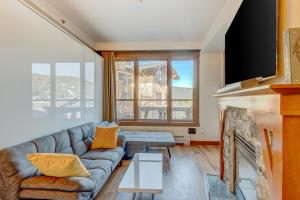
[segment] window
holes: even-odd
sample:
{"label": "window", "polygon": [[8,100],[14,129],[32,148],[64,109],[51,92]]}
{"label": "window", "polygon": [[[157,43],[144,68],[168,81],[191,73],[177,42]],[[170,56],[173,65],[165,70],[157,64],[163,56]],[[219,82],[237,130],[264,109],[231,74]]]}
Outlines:
{"label": "window", "polygon": [[51,95],[50,90],[51,92],[50,68],[50,64],[48,63],[33,63],[32,66],[32,114],[33,118],[41,118],[48,117],[50,106],[51,108],[51,103],[50,99]]}
{"label": "window", "polygon": [[134,119],[134,66],[134,62],[128,61],[123,61],[121,62],[116,62],[115,66],[116,68],[116,95],[117,103],[116,101],[117,107],[117,116],[119,120],[128,119]]}
{"label": "window", "polygon": [[82,115],[81,108],[81,103],[80,99],[81,95],[80,93],[81,89],[80,81],[81,83],[80,63],[75,62],[73,63],[55,63],[55,75],[56,84],[55,82],[56,90],[56,107],[57,113],[64,113],[64,117],[67,119],[77,119],[75,120],[81,119]]}
{"label": "window", "polygon": [[80,68],[80,63],[56,63],[56,68],[55,66],[56,72],[56,108],[73,107],[80,107],[80,75],[81,77]]}
{"label": "window", "polygon": [[193,71],[194,65],[193,60],[187,60],[189,59],[185,60],[172,60],[172,73],[174,77],[173,79],[172,77],[172,119],[177,120],[192,120],[193,112],[193,93],[194,89],[193,76]]}
{"label": "window", "polygon": [[142,119],[149,120],[153,119],[158,120],[167,120],[167,92],[168,94],[167,87],[167,61],[161,60],[144,60],[142,61],[138,61],[138,85],[139,91],[138,89],[139,96],[138,100],[139,114],[138,119]]}
{"label": "window", "polygon": [[119,125],[178,125],[199,126],[198,83],[198,72],[199,52],[195,51],[177,51],[175,52],[117,52],[115,65],[116,69],[116,83],[117,117]]}
{"label": "window", "polygon": [[99,104],[100,104],[98,91],[100,90],[98,83],[100,77],[96,74],[100,64],[95,65],[96,59],[95,58],[82,63],[78,62],[68,62],[46,63],[32,63],[32,117],[35,119],[41,119],[54,118],[58,120],[84,120],[89,121],[98,120],[99,108]]}
{"label": "window", "polygon": [[85,76],[84,82],[86,107],[95,107],[95,63],[93,62],[86,62],[85,65],[85,69],[84,67],[85,73],[84,72]]}

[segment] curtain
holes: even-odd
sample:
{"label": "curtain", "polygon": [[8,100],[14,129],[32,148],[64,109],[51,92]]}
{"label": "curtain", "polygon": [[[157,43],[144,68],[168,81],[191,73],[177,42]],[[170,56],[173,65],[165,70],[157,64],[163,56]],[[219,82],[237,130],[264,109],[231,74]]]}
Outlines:
{"label": "curtain", "polygon": [[101,54],[104,59],[103,74],[103,120],[106,121],[115,122],[116,120],[116,96],[115,75],[115,61],[114,52],[102,52]]}

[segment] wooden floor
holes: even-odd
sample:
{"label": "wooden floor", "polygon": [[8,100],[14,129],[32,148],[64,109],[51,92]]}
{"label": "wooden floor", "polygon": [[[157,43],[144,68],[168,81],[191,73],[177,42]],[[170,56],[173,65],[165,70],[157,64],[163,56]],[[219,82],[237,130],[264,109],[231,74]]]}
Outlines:
{"label": "wooden floor", "polygon": [[[164,150],[164,166],[163,189],[163,193],[155,195],[155,200],[205,200],[204,173],[214,174],[218,174],[219,170],[219,146],[212,146],[214,145],[206,146],[194,145],[192,146],[177,146],[171,149],[172,157],[169,161],[167,152]],[[118,193],[118,186],[127,168],[130,161],[123,161],[123,166],[117,168],[114,172],[97,197],[96,200],[131,200],[134,195],[130,193]],[[151,200],[151,195],[147,194],[137,195],[137,199],[142,200]],[[157,149],[152,151],[158,151]]]}

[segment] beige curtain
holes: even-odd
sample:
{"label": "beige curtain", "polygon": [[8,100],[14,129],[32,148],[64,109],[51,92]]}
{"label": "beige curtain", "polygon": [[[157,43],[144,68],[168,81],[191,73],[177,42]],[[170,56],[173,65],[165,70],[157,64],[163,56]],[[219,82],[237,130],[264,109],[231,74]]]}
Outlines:
{"label": "beige curtain", "polygon": [[111,121],[116,121],[116,96],[115,75],[115,61],[114,52],[102,52],[101,54],[104,59],[104,65],[103,74],[104,72],[103,79],[103,120],[113,122]]}

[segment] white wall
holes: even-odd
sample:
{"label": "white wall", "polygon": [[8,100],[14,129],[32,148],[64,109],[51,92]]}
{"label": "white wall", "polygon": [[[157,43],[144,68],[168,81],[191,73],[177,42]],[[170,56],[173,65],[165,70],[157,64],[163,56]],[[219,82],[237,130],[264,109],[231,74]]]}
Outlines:
{"label": "white wall", "polygon": [[219,109],[217,104],[217,100],[213,96],[216,92],[222,85],[222,81],[223,55],[220,53],[216,54],[201,54],[200,59],[200,71],[199,69],[200,77],[200,106],[199,110],[200,114],[200,127],[197,128],[197,135],[188,135],[188,127],[163,127],[141,126],[127,126],[121,127],[125,130],[134,130],[157,131],[167,131],[171,132],[176,136],[183,136],[188,137],[192,140],[197,141],[215,141],[219,140]]}
{"label": "white wall", "polygon": [[[94,39],[76,25],[70,20],[62,13],[54,7],[47,1],[37,0],[18,0],[20,1],[29,7],[31,7],[39,10],[34,10],[45,16],[51,17],[51,20],[53,20],[60,26],[67,30],[73,34],[86,44],[90,46],[91,48],[95,48],[96,43]],[[64,23],[62,21],[63,19]]]}
{"label": "white wall", "polygon": [[[0,37],[0,127],[0,148],[17,144],[39,137],[93,120],[94,121],[101,119],[100,113],[102,109],[100,89],[102,80],[100,80],[101,68],[96,68],[98,76],[95,78],[97,83],[95,97],[96,109],[85,108],[84,98],[80,98],[80,106],[75,108],[80,112],[80,117],[72,118],[66,117],[68,113],[63,109],[59,109],[56,105],[55,92],[55,88],[52,83],[55,83],[55,76],[52,76],[51,87],[51,95],[54,99],[49,100],[51,106],[46,114],[42,117],[37,117],[33,114],[32,87],[32,63],[45,63],[51,66],[51,75],[55,67],[56,63],[79,63],[81,71],[83,74],[85,64],[90,62],[95,63],[102,63],[101,58],[92,51],[66,34],[55,26],[26,7],[17,0],[2,0],[0,8],[0,22],[1,26]],[[84,95],[83,79],[81,75],[81,95]]]}

